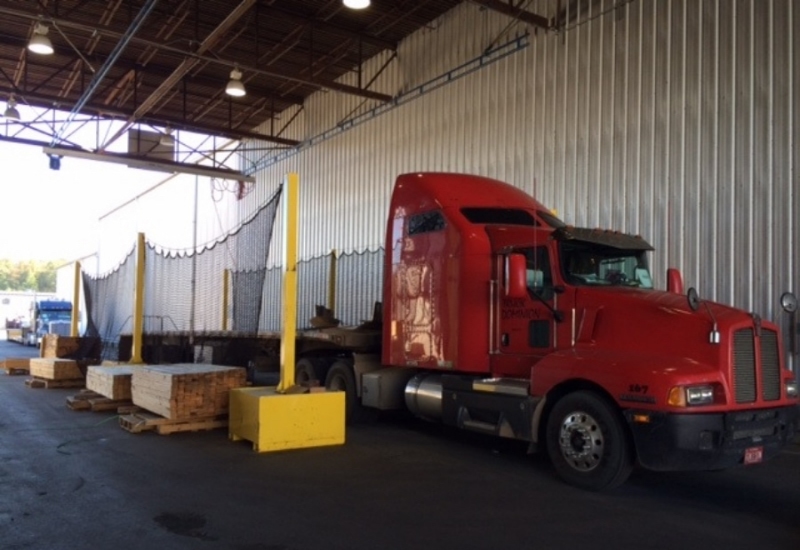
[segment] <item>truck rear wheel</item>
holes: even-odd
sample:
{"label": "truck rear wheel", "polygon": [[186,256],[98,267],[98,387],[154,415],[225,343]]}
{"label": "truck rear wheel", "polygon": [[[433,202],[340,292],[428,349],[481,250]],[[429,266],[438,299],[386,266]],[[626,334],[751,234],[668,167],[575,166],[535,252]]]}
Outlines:
{"label": "truck rear wheel", "polygon": [[352,366],[348,361],[340,360],[336,360],[333,364],[327,374],[325,382],[325,386],[328,391],[345,391],[345,407],[346,421],[348,424],[356,421],[360,418],[361,406],[358,399],[354,372]]}
{"label": "truck rear wheel", "polygon": [[546,432],[546,443],[548,454],[559,476],[567,482],[581,488],[596,491],[614,488],[625,482],[633,468],[632,447],[624,426],[616,409],[598,394],[588,391],[579,391],[565,396],[558,401],[549,415]]}

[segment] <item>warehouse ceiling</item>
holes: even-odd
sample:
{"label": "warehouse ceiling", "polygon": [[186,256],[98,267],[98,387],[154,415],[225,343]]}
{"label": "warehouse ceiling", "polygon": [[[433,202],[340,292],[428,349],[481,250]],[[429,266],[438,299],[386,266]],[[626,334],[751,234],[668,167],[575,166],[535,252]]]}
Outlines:
{"label": "warehouse ceiling", "polygon": [[[93,150],[102,151],[121,138],[130,127],[142,124],[234,139],[259,139],[290,147],[298,143],[280,136],[286,122],[275,117],[290,106],[299,105],[310,95],[320,89],[383,102],[392,98],[359,74],[356,85],[345,85],[335,81],[381,51],[395,50],[401,40],[459,4],[459,0],[373,0],[369,8],[355,11],[337,0],[0,0],[0,100],[69,113],[64,121],[39,131],[51,145],[70,145],[68,125],[80,116],[124,122],[121,128],[99,140]],[[544,27],[549,23],[524,9],[524,1],[478,0],[478,4]],[[48,56],[31,52],[27,44],[44,30],[55,51]],[[224,92],[233,70],[238,70],[247,93],[242,97],[233,97]],[[257,134],[255,128],[266,122],[267,130]]]}

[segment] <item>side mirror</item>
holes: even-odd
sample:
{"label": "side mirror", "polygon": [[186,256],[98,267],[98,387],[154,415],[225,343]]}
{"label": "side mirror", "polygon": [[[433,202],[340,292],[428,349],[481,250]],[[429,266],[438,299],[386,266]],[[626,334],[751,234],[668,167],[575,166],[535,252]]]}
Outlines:
{"label": "side mirror", "polygon": [[797,317],[796,313],[798,308],[798,301],[796,296],[790,292],[785,292],[780,299],[781,305],[783,309],[789,316],[789,349],[792,356],[796,355],[798,350],[797,343],[797,336],[798,332],[797,325]]}
{"label": "side mirror", "polygon": [[798,301],[796,297],[792,292],[786,292],[782,294],[780,299],[781,305],[784,311],[790,314],[794,313],[797,309],[798,305]]}
{"label": "side mirror", "polygon": [[506,297],[513,298],[521,298],[527,295],[527,286],[526,259],[523,254],[513,253],[505,256],[505,278],[504,283]]}
{"label": "side mirror", "polygon": [[679,269],[673,268],[668,268],[667,273],[667,291],[672,293],[683,294],[684,292],[684,285],[682,275]]}

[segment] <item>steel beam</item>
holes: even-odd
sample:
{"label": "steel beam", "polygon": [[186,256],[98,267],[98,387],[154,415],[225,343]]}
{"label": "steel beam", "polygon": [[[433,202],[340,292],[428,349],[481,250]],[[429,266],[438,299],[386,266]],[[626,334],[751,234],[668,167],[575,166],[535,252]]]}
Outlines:
{"label": "steel beam", "polygon": [[104,152],[92,152],[76,148],[58,147],[45,147],[42,152],[50,156],[78,158],[88,160],[99,161],[125,165],[129,167],[171,173],[180,173],[254,183],[255,178],[227,168],[220,168],[162,160],[120,153]]}
{"label": "steel beam", "polygon": [[[166,78],[160,84],[135,110],[125,125],[109,138],[100,149],[104,149],[120,137],[139,119],[150,111],[168,92],[174,88],[187,73],[200,62],[199,58],[188,57]],[[216,45],[219,41],[247,12],[254,4],[256,0],[243,0],[203,41],[198,47],[196,52],[200,57]]]}
{"label": "steel beam", "polygon": [[[194,58],[230,68],[238,67],[245,73],[255,73],[278,79],[330,90],[384,102],[390,102],[394,98],[390,95],[376,92],[336,82],[292,76],[275,70],[269,70],[232,61],[199,54],[169,45],[138,37],[131,37],[133,42],[158,48],[162,51],[171,53],[184,58]],[[80,30],[89,34],[95,33],[112,38],[120,39],[124,34],[106,29],[98,28],[83,24],[55,18],[48,19],[64,28]],[[0,7],[0,15],[5,15],[35,20],[39,20],[39,15],[12,8]]]}
{"label": "steel beam", "polygon": [[[120,38],[114,49],[103,65],[94,76],[89,86],[73,106],[69,116],[68,121],[80,112],[99,86],[107,73],[122,53],[127,45],[143,23],[158,0],[148,0],[147,4],[141,8],[127,30]],[[60,137],[64,133],[69,122],[65,122],[53,138],[52,145],[56,145],[59,141]]]}
{"label": "steel beam", "polygon": [[[294,147],[300,144],[299,141],[250,131],[220,127],[188,121],[173,117],[159,115],[140,118],[139,122],[155,126],[169,126],[176,129],[209,135],[215,135],[237,140],[253,140],[266,141],[290,147]],[[57,109],[59,105],[64,102],[63,98],[41,94],[31,94],[25,93],[15,88],[0,85],[0,94],[15,94],[25,98],[28,105],[48,109]],[[84,112],[94,113],[98,116],[125,118],[131,117],[133,112],[91,103],[87,103],[84,107]]]}
{"label": "steel beam", "polygon": [[500,0],[471,0],[474,2],[489,9],[503,14],[528,24],[536,26],[545,29],[552,29],[552,23],[550,19],[525,10],[519,7],[515,7],[511,3],[507,3]]}

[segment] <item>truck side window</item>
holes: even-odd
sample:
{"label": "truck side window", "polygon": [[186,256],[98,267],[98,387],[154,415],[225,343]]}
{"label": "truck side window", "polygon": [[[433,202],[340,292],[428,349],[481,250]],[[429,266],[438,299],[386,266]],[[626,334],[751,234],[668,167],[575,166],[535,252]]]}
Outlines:
{"label": "truck side window", "polygon": [[547,248],[543,246],[541,247],[526,249],[523,251],[527,260],[527,284],[529,292],[538,294],[543,298],[549,300],[552,296],[553,281],[552,276],[552,272]]}
{"label": "truck side window", "polygon": [[408,236],[437,231],[444,229],[446,225],[445,219],[441,211],[437,210],[413,215],[409,217]]}

